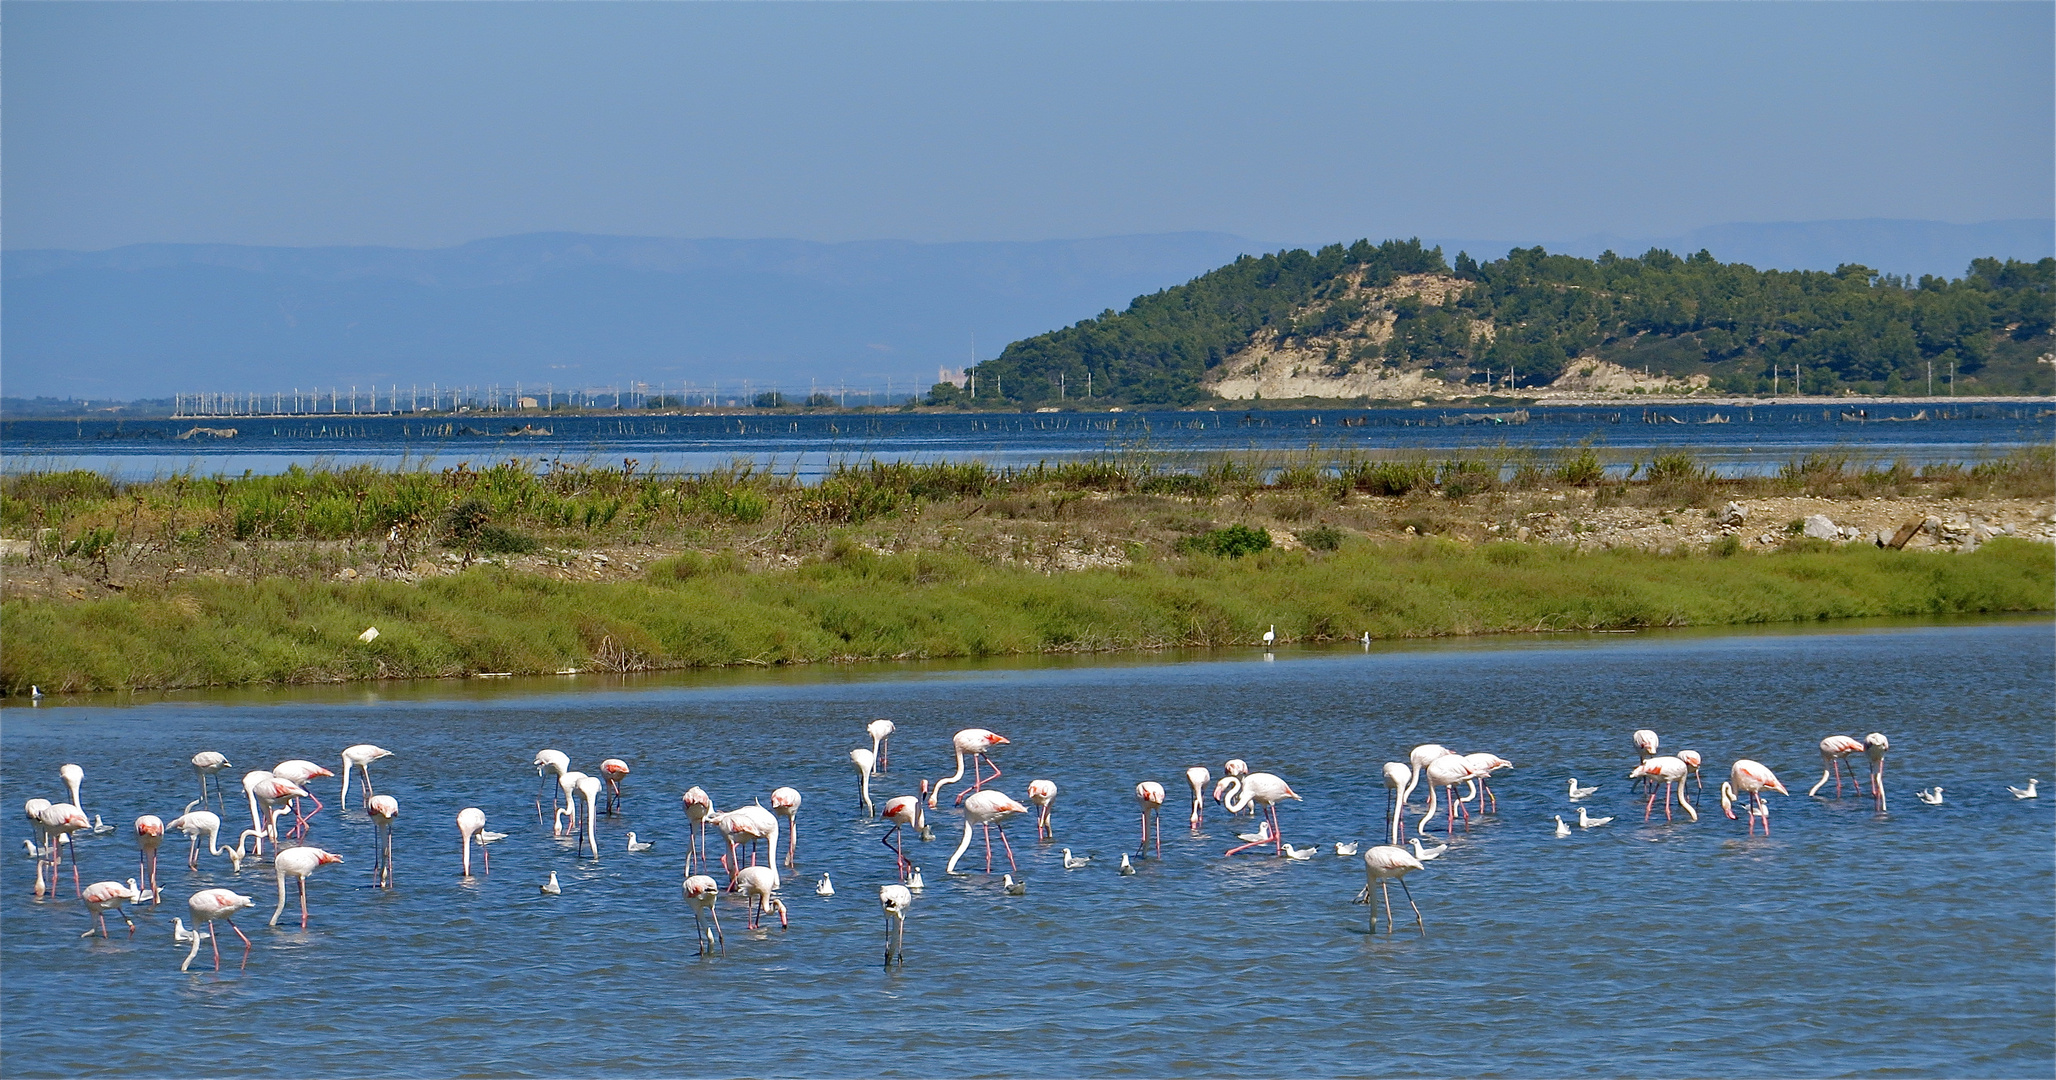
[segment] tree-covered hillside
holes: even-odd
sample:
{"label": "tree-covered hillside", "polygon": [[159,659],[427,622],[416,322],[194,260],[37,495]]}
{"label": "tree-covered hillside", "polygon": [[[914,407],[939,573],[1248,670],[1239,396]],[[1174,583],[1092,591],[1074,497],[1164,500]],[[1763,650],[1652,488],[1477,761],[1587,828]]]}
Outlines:
{"label": "tree-covered hillside", "polygon": [[[1087,397],[1118,404],[1187,405],[1205,398],[1208,372],[1253,346],[1313,356],[1333,370],[1424,370],[1455,383],[1488,371],[1520,388],[1544,387],[1580,360],[1604,360],[1675,376],[1706,375],[1717,392],[1769,393],[1774,365],[1786,392],[1795,367],[1803,373],[1805,393],[1924,393],[1931,369],[1939,391],[1953,366],[1961,393],[2049,393],[2056,390],[2056,367],[2051,363],[2056,261],[1975,260],[1964,278],[1904,280],[1850,264],[1832,273],[1763,271],[1700,253],[1684,258],[1656,249],[1638,258],[1581,259],[1528,247],[1483,265],[1460,253],[1453,265],[1416,241],[1362,242],[1241,259],[1180,286],[1138,298],[1128,308],[1016,343],[974,369],[976,405],[1041,405]],[[939,385],[934,400],[969,404],[970,391]]]}

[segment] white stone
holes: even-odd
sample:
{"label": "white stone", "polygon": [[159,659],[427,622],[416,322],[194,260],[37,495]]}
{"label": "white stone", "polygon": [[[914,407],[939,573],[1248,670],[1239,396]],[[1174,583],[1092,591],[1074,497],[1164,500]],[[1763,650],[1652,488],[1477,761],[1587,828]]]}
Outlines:
{"label": "white stone", "polygon": [[1809,516],[1804,520],[1803,535],[1807,537],[1828,540],[1841,539],[1840,530],[1827,516],[1817,514]]}

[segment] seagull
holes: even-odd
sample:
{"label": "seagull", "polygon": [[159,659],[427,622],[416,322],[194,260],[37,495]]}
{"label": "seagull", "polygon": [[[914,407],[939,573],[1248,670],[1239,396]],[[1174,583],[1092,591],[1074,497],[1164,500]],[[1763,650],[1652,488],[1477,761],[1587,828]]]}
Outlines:
{"label": "seagull", "polygon": [[1025,882],[1016,882],[1010,874],[1005,874],[1003,881],[1003,890],[1006,894],[1015,896],[1024,895],[1027,890]]}
{"label": "seagull", "polygon": [[184,926],[181,918],[174,918],[174,944],[184,944],[194,941],[200,937],[200,932],[197,928],[193,930],[189,930]]}
{"label": "seagull", "polygon": [[1344,857],[1356,855],[1359,849],[1359,842],[1338,842],[1333,846],[1336,856]]}
{"label": "seagull", "polygon": [[1283,845],[1285,853],[1288,859],[1302,861],[1311,859],[1318,851],[1318,847],[1302,848],[1295,847],[1289,844]]}
{"label": "seagull", "polygon": [[1073,856],[1070,848],[1062,848],[1062,864],[1065,869],[1072,870],[1080,868],[1088,864],[1091,860],[1089,856]]}
{"label": "seagull", "polygon": [[1372,637],[1369,631],[1365,631],[1361,639],[1361,643],[1366,649],[1372,644]]}
{"label": "seagull", "polygon": [[540,888],[541,893],[545,895],[561,895],[561,890],[556,873],[551,871],[547,880]]}
{"label": "seagull", "polygon": [[649,842],[643,842],[638,840],[635,832],[631,831],[626,834],[626,847],[629,852],[638,852],[651,850],[654,845]]}
{"label": "seagull", "polygon": [[1418,837],[1410,838],[1411,845],[1417,859],[1422,862],[1430,861],[1439,857],[1446,851],[1449,846],[1445,843],[1432,848],[1424,848]]}
{"label": "seagull", "polygon": [[1611,816],[1592,818],[1585,807],[1579,806],[1579,819],[1580,827],[1587,829],[1608,824],[1615,819]]}
{"label": "seagull", "polygon": [[45,854],[30,840],[24,838],[23,842],[25,849],[25,853],[28,857],[40,859]]}
{"label": "seagull", "polygon": [[2037,779],[2031,779],[2026,789],[2014,788],[2009,785],[2008,790],[2018,799],[2030,799],[2037,798]]}
{"label": "seagull", "polygon": [[1124,851],[1121,861],[1118,872],[1123,875],[1133,875],[1137,873],[1136,868],[1131,864],[1129,856]]}
{"label": "seagull", "polygon": [[44,696],[39,687],[32,684],[31,691],[31,696],[32,700],[39,699]]}
{"label": "seagull", "polygon": [[493,832],[481,829],[475,834],[480,843],[484,844],[496,842],[504,839],[510,834],[502,832]]}
{"label": "seagull", "polygon": [[94,814],[94,822],[91,831],[93,835],[103,835],[111,833],[115,831],[115,827],[104,823],[101,818],[101,814]]}
{"label": "seagull", "polygon": [[1275,628],[1274,623],[1262,636],[1262,641],[1267,649],[1273,645],[1276,639]]}
{"label": "seagull", "polygon": [[1556,821],[1555,836],[1559,838],[1567,837],[1571,835],[1571,831],[1567,824],[1562,819],[1561,815],[1557,815],[1555,819]]}
{"label": "seagull", "polygon": [[1569,797],[1571,801],[1579,801],[1595,793],[1598,789],[1598,785],[1580,786],[1573,776],[1569,781]]}
{"label": "seagull", "polygon": [[1940,805],[1944,803],[1943,788],[1938,785],[1932,789],[1916,791],[1916,796],[1919,801],[1929,805]]}
{"label": "seagull", "polygon": [[834,895],[834,889],[829,875],[824,872],[815,890],[816,895],[824,897],[830,897]]}
{"label": "seagull", "polygon": [[916,866],[911,872],[907,884],[908,889],[913,892],[921,892],[926,887],[920,871]]}
{"label": "seagull", "polygon": [[1239,833],[1237,838],[1252,844],[1261,844],[1270,842],[1272,838],[1268,818],[1259,818],[1259,829],[1254,833]]}

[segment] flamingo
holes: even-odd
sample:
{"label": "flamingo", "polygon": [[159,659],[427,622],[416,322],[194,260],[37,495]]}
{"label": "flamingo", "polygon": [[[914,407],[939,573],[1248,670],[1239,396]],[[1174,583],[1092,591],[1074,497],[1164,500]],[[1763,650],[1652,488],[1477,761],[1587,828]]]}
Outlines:
{"label": "flamingo", "polygon": [[[300,798],[312,798],[311,794],[297,782],[274,774],[270,778],[260,781],[251,793],[268,815],[268,820],[259,823],[258,847],[256,853],[260,855],[263,838],[272,839],[275,851],[278,843],[277,820],[280,814],[272,811],[296,810]],[[316,798],[317,813],[320,805]],[[323,770],[324,775],[331,775]]]}
{"label": "flamingo", "polygon": [[204,833],[208,838],[208,848],[210,856],[222,853],[217,843],[222,821],[217,814],[206,810],[193,811],[191,807],[198,804],[199,799],[187,804],[186,811],[167,825],[167,829],[175,829],[185,833],[191,841],[189,852],[189,869],[198,870],[197,856],[200,836]]}
{"label": "flamingo", "polygon": [[399,807],[396,799],[389,795],[375,795],[366,800],[364,806],[374,824],[376,850],[374,868],[374,883],[377,887],[392,888],[392,825],[397,816]]}
{"label": "flamingo", "polygon": [[82,767],[68,763],[60,766],[59,774],[70,795],[69,803],[83,811],[81,792],[84,773]]}
{"label": "flamingo", "polygon": [[199,932],[204,924],[208,929],[208,940],[213,943],[216,971],[220,966],[218,936],[211,926],[216,921],[226,922],[244,942],[247,953],[252,944],[245,934],[232,923],[234,912],[254,906],[254,898],[242,895],[225,888],[210,888],[195,893],[189,899],[189,911],[195,923],[191,933],[192,949],[180,969],[183,973],[197,956],[199,945]]}
{"label": "flamingo", "polygon": [[[115,881],[101,881],[85,887],[81,896],[98,926],[98,931],[103,938],[109,936],[103,916],[109,909],[117,912],[128,926],[131,936],[137,928],[123,906],[127,902],[140,902],[141,897],[137,885],[137,879],[130,879],[126,885]],[[90,928],[80,937],[91,937],[94,930]]]}
{"label": "flamingo", "polygon": [[587,843],[594,858],[600,856],[596,838],[596,801],[602,786],[600,778],[579,773],[577,784],[577,794],[584,799],[585,807],[585,831]]}
{"label": "flamingo", "polygon": [[790,869],[796,866],[797,831],[796,826],[796,815],[802,804],[802,794],[790,786],[775,789],[771,795],[771,808],[773,813],[786,819],[786,846],[785,865]]}
{"label": "flamingo", "polygon": [[1375,920],[1376,908],[1373,895],[1374,887],[1382,892],[1386,906],[1388,934],[1393,933],[1396,927],[1389,896],[1389,884],[1394,881],[1401,884],[1403,892],[1416,913],[1417,923],[1423,935],[1425,928],[1418,905],[1412,898],[1404,880],[1405,874],[1423,869],[1422,861],[1403,848],[1393,845],[1375,845],[1363,854],[1367,883],[1354,901],[1371,907],[1371,932],[1375,934]]}
{"label": "flamingo", "polygon": [[1697,789],[1703,793],[1703,778],[1701,774],[1702,756],[1695,750],[1680,750],[1676,756],[1687,765]]}
{"label": "flamingo", "polygon": [[1808,792],[1809,797],[1814,796],[1832,777],[1835,781],[1836,797],[1841,797],[1841,762],[1845,758],[1864,749],[1863,744],[1852,737],[1841,735],[1832,735],[1820,741],[1819,748],[1824,765],[1822,777]]}
{"label": "flamingo", "polygon": [[986,872],[991,873],[990,832],[998,829],[1008,857],[1010,869],[1018,869],[1004,832],[1003,821],[1009,815],[1029,812],[1026,807],[997,790],[971,792],[963,804],[965,825],[963,838],[945,867],[945,874],[954,874],[956,865],[969,846],[973,825],[986,828]]}
{"label": "flamingo", "polygon": [[781,882],[777,870],[771,865],[754,865],[745,868],[737,875],[736,890],[742,893],[750,912],[748,929],[758,929],[763,916],[775,909],[779,916],[782,928],[789,928],[786,906],[777,894]]}
{"label": "flamingo", "polygon": [[1410,764],[1401,762],[1386,762],[1383,766],[1383,777],[1387,795],[1386,819],[1389,843],[1397,845],[1403,825],[1399,802],[1402,792],[1409,786],[1412,774]]}
{"label": "flamingo", "polygon": [[1732,806],[1739,796],[1748,796],[1751,802],[1750,831],[1753,836],[1754,823],[1758,818],[1762,818],[1767,838],[1769,833],[1768,805],[1763,796],[1765,789],[1774,790],[1782,794],[1789,794],[1772,771],[1761,763],[1748,759],[1739,759],[1732,765],[1730,781],[1723,782],[1720,791],[1723,810],[1731,821],[1736,817]]}
{"label": "flamingo", "polygon": [[1410,773],[1408,783],[1401,791],[1398,804],[1401,818],[1409,802],[1413,791],[1418,786],[1421,775],[1431,763],[1451,753],[1446,747],[1440,744],[1429,743],[1415,746],[1409,753],[1409,761]]}
{"label": "flamingo", "polygon": [[82,893],[79,881],[76,846],[69,844],[72,834],[90,827],[90,823],[76,806],[68,803],[58,803],[43,809],[39,817],[41,830],[48,838],[48,847],[50,852],[51,888],[55,888],[59,865],[66,847],[72,847],[71,863],[74,877],[75,893]]}
{"label": "flamingo", "polygon": [[[476,807],[468,807],[459,811],[456,817],[456,822],[462,844],[462,877],[470,879],[470,849],[474,834],[484,829],[486,822],[486,816],[482,810]],[[489,848],[482,842],[479,846],[483,862],[483,869],[488,873],[490,868]]]}
{"label": "flamingo", "polygon": [[347,810],[347,795],[353,768],[362,773],[363,796],[367,798],[374,794],[368,771],[368,763],[391,756],[392,752],[371,744],[357,744],[342,750],[342,785],[338,808]]}
{"label": "flamingo", "polygon": [[2026,789],[2016,788],[2009,785],[2008,790],[2017,799],[2033,799],[2038,797],[2037,789],[2038,779],[2031,778]]}
{"label": "flamingo", "polygon": [[709,794],[698,786],[693,786],[681,795],[682,806],[693,834],[687,849],[686,871],[689,876],[694,864],[704,862],[704,841],[705,823],[714,810]]}
{"label": "flamingo", "polygon": [[880,839],[880,843],[895,853],[896,871],[900,880],[904,881],[912,864],[904,857],[902,832],[903,828],[913,828],[918,836],[923,823],[923,802],[919,796],[900,796],[889,800],[884,807],[884,819],[891,823],[891,827]]}
{"label": "flamingo", "polygon": [[1689,765],[1679,757],[1664,755],[1649,758],[1630,772],[1629,777],[1646,782],[1650,795],[1645,805],[1645,824],[1653,812],[1653,805],[1657,798],[1656,785],[1660,780],[1664,786],[1663,796],[1666,806],[1666,821],[1672,820],[1671,807],[1673,792],[1679,806],[1687,812],[1693,821],[1697,820],[1696,808],[1684,797],[1684,781],[1689,771]]}
{"label": "flamingo", "polygon": [[903,965],[905,919],[912,902],[912,894],[904,885],[890,884],[881,887],[879,894],[881,907],[887,919],[887,934],[885,952],[885,966],[890,967],[896,960]]}
{"label": "flamingo", "polygon": [[1474,793],[1479,803],[1480,814],[1487,813],[1486,804],[1489,799],[1492,812],[1496,813],[1496,796],[1489,790],[1489,778],[1492,772],[1513,767],[1511,762],[1490,753],[1472,753],[1464,756],[1465,764],[1471,769],[1476,789]]}
{"label": "flamingo", "polygon": [[[1277,854],[1283,854],[1282,830],[1279,825],[1277,805],[1286,799],[1301,800],[1282,778],[1266,772],[1252,772],[1242,777],[1236,790],[1228,796],[1226,805],[1231,813],[1239,813],[1241,809],[1254,804],[1263,808],[1262,815],[1270,827],[1271,839]],[[1224,854],[1230,855],[1261,845],[1262,840],[1247,843],[1231,849]]]}
{"label": "flamingo", "polygon": [[[1161,784],[1153,781],[1143,781],[1135,786],[1135,796],[1141,807],[1141,838],[1137,854],[1146,854],[1151,842],[1151,826],[1156,820],[1166,798],[1166,792]],[[1161,858],[1160,825],[1156,835],[1156,855]]]}
{"label": "flamingo", "polygon": [[1889,749],[1889,741],[1883,733],[1873,732],[1864,737],[1863,749],[1871,763],[1871,786],[1875,801],[1875,809],[1879,814],[1887,811],[1887,799],[1882,783],[1885,756]]}
{"label": "flamingo", "polygon": [[557,780],[563,799],[563,806],[553,812],[553,836],[560,837],[568,835],[575,839],[579,826],[579,817],[576,806],[576,795],[582,782],[588,776],[581,771],[571,770],[559,774]]}
{"label": "flamingo", "polygon": [[158,903],[157,862],[157,853],[164,837],[165,826],[161,818],[154,815],[144,815],[136,818],[133,826],[139,849],[139,880],[147,882],[152,904]]}
{"label": "flamingo", "polygon": [[[315,778],[334,777],[334,773],[313,762],[300,759],[289,759],[278,764],[272,771],[274,777],[286,780],[302,788]],[[309,792],[303,790],[292,796],[296,822],[293,833],[296,837],[305,838],[308,828],[307,820],[317,814],[324,808],[320,800]],[[300,798],[310,799],[314,804],[314,812],[302,813],[299,803]]]}
{"label": "flamingo", "polygon": [[[690,875],[683,881],[683,893],[686,900],[693,906],[699,954],[704,955],[712,951],[718,939],[725,954],[725,938],[721,934],[716,907],[720,892],[719,884],[714,878],[704,875]],[[702,921],[702,915],[712,920],[711,930]]]}
{"label": "flamingo", "polygon": [[[991,759],[989,753],[992,747],[1009,744],[1009,740],[986,729],[971,728],[958,731],[952,740],[956,758],[956,771],[952,776],[936,781],[929,795],[929,808],[936,808],[943,788],[962,779],[965,771],[965,754],[972,755],[973,781],[970,791],[981,790],[984,782],[997,779],[1001,774],[998,766]],[[990,778],[983,777],[981,768],[988,764],[995,770]],[[960,793],[955,803],[961,805],[964,801],[965,795]]]}
{"label": "flamingo", "polygon": [[[195,754],[190,760],[199,779],[202,792],[202,802],[206,800],[209,784],[209,778],[233,766],[225,756],[216,751],[203,751]],[[218,781],[214,786],[216,798],[220,802],[222,794]],[[223,812],[225,812],[225,802],[221,802]]]}
{"label": "flamingo", "polygon": [[277,853],[273,859],[280,900],[268,925],[275,927],[284,909],[287,897],[286,880],[289,876],[297,880],[302,911],[302,928],[307,926],[309,916],[308,912],[306,886],[307,879],[319,866],[343,863],[343,856],[313,846],[298,846]]}
{"label": "flamingo", "polygon": [[[1209,770],[1202,766],[1191,766],[1186,771],[1186,777],[1192,792],[1189,822],[1193,832],[1200,831],[1203,819],[1203,792],[1211,778]],[[1031,802],[1033,797],[1033,785],[1030,791]]]}
{"label": "flamingo", "polygon": [[[1660,741],[1656,732],[1650,729],[1637,729],[1631,737],[1638,754],[1638,765],[1645,763],[1657,753]],[[1637,780],[1638,787],[1643,781]]]}
{"label": "flamingo", "polygon": [[[265,826],[262,814],[258,807],[256,785],[273,779],[273,774],[266,770],[253,770],[243,774],[242,783],[252,821],[252,829],[263,830]],[[261,856],[263,852],[263,834],[260,832],[254,854]]]}
{"label": "flamingo", "polygon": [[[538,777],[543,778],[548,772],[560,777],[569,770],[569,757],[561,751],[546,748],[537,753],[533,763]],[[535,798],[539,825],[541,820],[540,790]],[[557,795],[553,793],[553,812],[558,808]]]}
{"label": "flamingo", "polygon": [[1438,793],[1447,801],[1447,821],[1445,836],[1452,836],[1458,810],[1462,811],[1468,828],[1468,807],[1455,795],[1454,786],[1474,779],[1475,775],[1468,762],[1462,755],[1448,753],[1431,761],[1425,770],[1430,793],[1429,802],[1415,830],[1421,835],[1426,835],[1426,826],[1436,813]]}
{"label": "flamingo", "polygon": [[742,868],[738,847],[744,845],[752,847],[751,863],[755,865],[754,844],[760,840],[769,842],[768,861],[773,864],[777,863],[779,831],[778,818],[759,805],[751,804],[711,817],[711,821],[722,834],[729,850],[722,860],[730,875],[730,888],[733,892],[737,886],[737,876]]}
{"label": "flamingo", "polygon": [[877,769],[881,774],[889,770],[889,739],[896,729],[895,723],[888,719],[881,718],[871,721],[865,729],[872,739],[872,752],[877,764]]}
{"label": "flamingo", "polygon": [[1052,803],[1059,789],[1053,780],[1039,779],[1030,782],[1027,788],[1027,796],[1029,803],[1037,808],[1037,818],[1038,840],[1053,840]]}
{"label": "flamingo", "polygon": [[859,747],[849,751],[849,759],[860,774],[860,787],[859,796],[866,821],[873,816],[873,803],[869,792],[870,780],[876,766],[876,752]]}
{"label": "flamingo", "polygon": [[623,794],[619,783],[630,774],[630,766],[621,758],[607,758],[600,764],[600,772],[606,784],[608,796],[604,812],[610,816],[616,816],[619,812]]}

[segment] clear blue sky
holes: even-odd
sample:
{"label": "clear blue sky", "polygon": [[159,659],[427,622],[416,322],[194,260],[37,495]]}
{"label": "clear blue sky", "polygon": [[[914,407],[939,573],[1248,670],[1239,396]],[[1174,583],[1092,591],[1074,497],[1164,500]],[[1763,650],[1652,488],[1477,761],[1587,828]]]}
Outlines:
{"label": "clear blue sky", "polygon": [[1418,234],[1544,239],[1597,232],[1661,236],[1716,222],[1889,217],[1968,221],[2049,215],[2056,196],[2056,7],[2049,4],[927,4],[911,5],[15,3],[4,5],[4,242],[7,247],[99,248],[146,241],[432,246],[542,229],[695,237],[1034,239],[1202,229],[1291,242]]}

